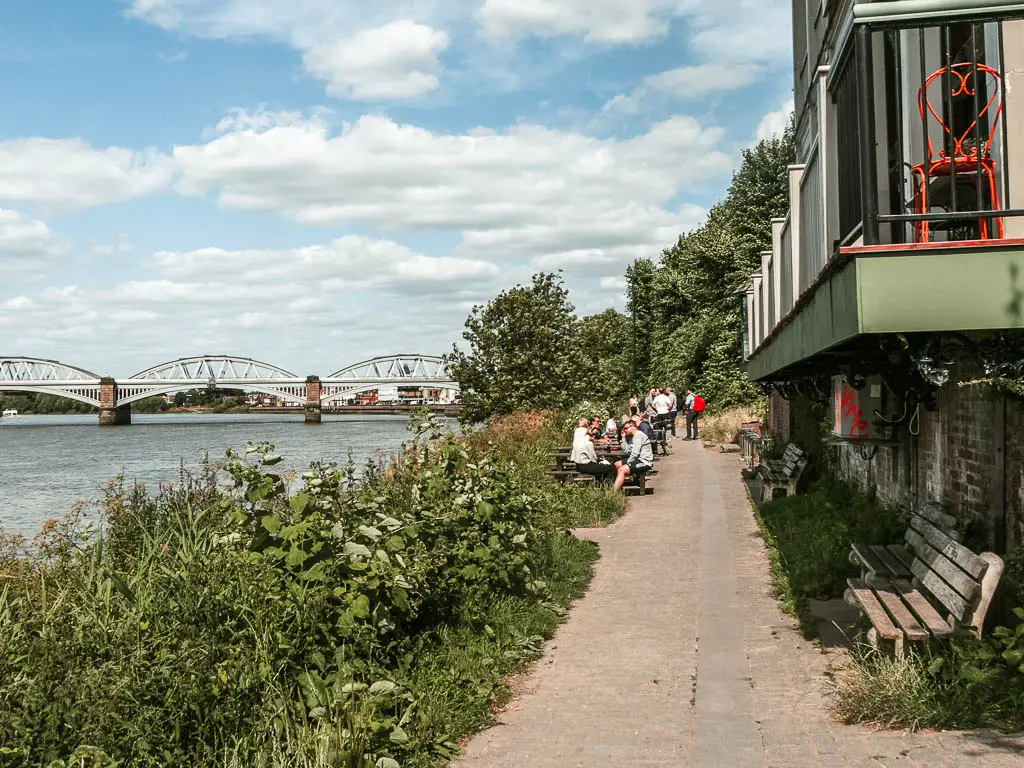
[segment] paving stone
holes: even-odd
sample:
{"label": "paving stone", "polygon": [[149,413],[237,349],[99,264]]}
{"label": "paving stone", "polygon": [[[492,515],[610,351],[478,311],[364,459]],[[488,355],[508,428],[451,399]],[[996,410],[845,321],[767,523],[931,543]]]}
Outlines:
{"label": "paving stone", "polygon": [[676,768],[702,766],[721,768],[889,766],[993,766],[1024,766],[1024,739],[985,732],[909,734],[842,725],[833,720],[826,671],[841,650],[824,654],[801,636],[794,620],[782,614],[772,595],[768,559],[753,516],[738,457],[703,450],[699,443],[674,442],[672,455],[660,461],[654,495],[632,498],[628,515],[607,529],[577,532],[600,545],[601,555],[589,593],[576,604],[539,662],[522,682],[526,694],[513,701],[500,717],[502,724],[472,738],[456,768]]}

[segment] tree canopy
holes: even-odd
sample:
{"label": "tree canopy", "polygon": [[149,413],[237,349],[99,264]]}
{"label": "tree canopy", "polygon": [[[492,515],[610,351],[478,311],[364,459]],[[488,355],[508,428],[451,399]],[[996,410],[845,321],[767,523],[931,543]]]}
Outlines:
{"label": "tree canopy", "polygon": [[712,207],[705,222],[695,230],[682,235],[655,260],[639,258],[626,269],[626,316],[612,309],[579,320],[559,274],[536,274],[531,284],[506,290],[486,305],[473,308],[463,336],[469,347],[465,353],[456,347],[448,358],[453,376],[459,381],[468,419],[475,421],[529,407],[566,407],[583,399],[615,405],[632,391],[641,392],[652,386],[671,386],[680,391],[691,388],[703,395],[712,411],[748,402],[757,396],[756,388],[740,366],[740,305],[734,292],[760,265],[760,252],[771,249],[771,219],[784,215],[788,205],[788,166],[795,161],[792,124],[782,136],[764,140],[746,151],[724,199]]}

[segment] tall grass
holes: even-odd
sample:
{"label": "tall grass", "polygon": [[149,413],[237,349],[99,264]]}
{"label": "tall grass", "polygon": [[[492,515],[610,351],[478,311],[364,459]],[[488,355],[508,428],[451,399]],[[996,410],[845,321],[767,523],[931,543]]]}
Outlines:
{"label": "tall grass", "polygon": [[739,406],[719,413],[706,415],[702,418],[700,427],[702,439],[708,442],[720,444],[730,444],[738,442],[741,428],[744,423],[759,421],[762,419],[760,409],[753,406]]}
{"label": "tall grass", "polygon": [[840,598],[846,587],[846,579],[858,573],[847,557],[854,542],[897,543],[906,529],[906,519],[897,512],[878,505],[872,498],[845,484],[817,484],[804,494],[777,499],[760,507],[758,511],[759,522],[777,549],[778,566],[784,573],[788,586],[788,600],[794,604],[806,598]]}
{"label": "tall grass", "polygon": [[[369,466],[359,481],[353,468],[314,465],[292,486],[272,468],[282,460],[269,446],[253,446],[247,458],[231,455],[220,466],[153,494],[115,482],[108,489],[103,536],[91,533],[75,518],[51,526],[28,555],[15,539],[0,540],[0,764],[14,766],[330,766],[392,768],[433,765],[457,753],[456,740],[487,723],[488,708],[504,695],[504,677],[534,655],[588,582],[597,551],[563,531],[599,498],[589,489],[556,486],[545,478],[546,447],[559,437],[547,415],[526,415],[462,439],[442,435],[435,422],[422,425],[400,459],[386,466]],[[609,504],[599,519],[614,515]]]}

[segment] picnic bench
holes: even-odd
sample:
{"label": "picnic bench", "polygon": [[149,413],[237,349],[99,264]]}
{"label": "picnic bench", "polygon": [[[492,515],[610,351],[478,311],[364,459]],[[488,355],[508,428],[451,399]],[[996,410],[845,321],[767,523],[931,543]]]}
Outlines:
{"label": "picnic bench", "polygon": [[[575,463],[570,460],[571,450],[556,449],[551,455],[554,463],[554,468],[547,474],[563,483],[568,482],[587,483],[596,481],[594,476],[578,473],[575,468]],[[647,493],[647,479],[649,475],[657,475],[657,470],[653,468],[644,473],[629,476],[626,480],[626,487],[637,487],[641,496]],[[599,459],[604,458],[612,462],[625,459],[628,454],[611,445],[597,446],[597,454]]]}
{"label": "picnic bench", "polygon": [[782,489],[790,496],[795,495],[799,478],[809,462],[805,452],[793,443],[788,443],[781,459],[761,459],[757,469],[761,487],[761,502],[773,500],[776,490]]}
{"label": "picnic bench", "polygon": [[861,568],[861,577],[849,579],[845,600],[863,612],[872,625],[867,637],[870,643],[901,655],[907,643],[921,643],[952,638],[958,630],[967,630],[980,639],[986,614],[1003,571],[1003,559],[991,552],[976,554],[959,542],[954,519],[937,503],[923,503],[914,510],[904,537],[905,545],[853,544],[850,561]]}

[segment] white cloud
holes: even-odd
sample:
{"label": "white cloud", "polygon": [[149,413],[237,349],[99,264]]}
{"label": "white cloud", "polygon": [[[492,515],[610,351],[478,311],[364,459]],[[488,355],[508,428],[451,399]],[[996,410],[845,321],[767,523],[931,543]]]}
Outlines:
{"label": "white cloud", "polygon": [[755,136],[757,140],[769,139],[782,134],[788,125],[792,116],[795,106],[795,100],[791,98],[784,102],[779,110],[767,113],[760,121],[755,131]]}
{"label": "white cloud", "polygon": [[46,224],[17,211],[0,209],[0,273],[17,273],[44,272],[65,249]]}
{"label": "white cloud", "polygon": [[0,201],[29,202],[40,203],[55,209],[76,210],[125,200],[154,193],[169,186],[173,176],[173,163],[169,157],[153,149],[135,151],[116,147],[100,150],[79,139],[23,138],[0,142]]}
{"label": "white cloud", "polygon": [[32,300],[29,297],[21,295],[0,303],[0,309],[11,310],[23,310],[31,308],[33,304]]}
{"label": "white cloud", "polygon": [[415,99],[437,88],[442,70],[438,56],[450,46],[445,26],[451,22],[465,19],[471,9],[471,0],[405,0],[369,3],[358,0],[132,0],[127,15],[164,28],[211,39],[257,37],[283,42],[301,52],[307,73],[327,83],[327,92],[335,97],[368,101]]}
{"label": "white cloud", "polygon": [[501,253],[510,257],[597,247],[648,244],[660,228],[678,226],[678,216],[664,207],[685,188],[730,170],[731,159],[718,149],[722,130],[702,127],[695,119],[679,116],[655,125],[647,133],[628,139],[603,139],[531,125],[517,125],[504,132],[477,130],[461,134],[442,134],[396,123],[387,117],[368,115],[334,135],[320,117],[271,125],[241,119],[240,126],[205,144],[175,148],[174,154],[181,172],[180,191],[193,196],[213,191],[225,208],[274,211],[297,221],[315,223],[362,222],[406,230],[443,229],[463,232],[465,247],[475,253]]}
{"label": "white cloud", "polygon": [[449,37],[445,32],[403,19],[375,29],[360,31],[353,35],[314,45],[305,52],[303,59],[307,72],[328,82],[327,91],[332,95],[363,100],[406,99],[421,96],[438,88],[441,65],[438,57],[449,45]]}
{"label": "white cloud", "polygon": [[677,11],[687,18],[690,41],[694,51],[706,61],[733,65],[741,63],[759,62],[777,64],[788,62],[792,60],[792,38],[791,29],[792,7],[790,0],[716,0],[712,3],[705,0],[677,0]]}
{"label": "white cloud", "polygon": [[656,0],[486,0],[474,14],[487,35],[496,38],[515,38],[528,36],[551,37],[566,35],[578,35],[589,41],[609,43],[635,43],[667,35],[668,24],[662,11],[667,10],[665,1]]}
{"label": "white cloud", "polygon": [[743,64],[731,65],[703,64],[683,67],[646,77],[629,95],[619,94],[604,104],[603,111],[620,114],[630,115],[638,113],[643,103],[657,99],[676,101],[697,101],[720,95],[752,85],[765,71],[758,65]]}
{"label": "white cloud", "polygon": [[[0,303],[0,309],[18,309],[17,324],[0,324],[0,348],[15,344],[37,356],[53,357],[126,376],[153,363],[214,350],[264,359],[290,369],[325,374],[378,352],[417,351],[443,353],[456,336],[469,306],[492,297],[505,282],[522,278],[518,273],[478,259],[428,256],[391,241],[349,236],[321,245],[275,250],[227,250],[215,248],[160,253],[143,262],[144,277],[107,285],[53,286]],[[109,345],[109,327],[116,327],[118,345]]]}
{"label": "white cloud", "polygon": [[[491,285],[500,272],[496,265],[479,259],[448,257],[428,257],[392,241],[371,239],[353,235],[337,239],[327,244],[284,250],[254,250],[232,251],[210,248],[186,252],[160,252],[151,259],[152,266],[168,280],[167,290],[185,280],[237,281],[250,290],[287,284],[320,285],[327,291],[375,290],[387,293],[432,295],[436,296],[448,290],[458,291],[473,283]],[[292,310],[314,309],[320,304],[307,295],[294,300],[289,306]]]}

